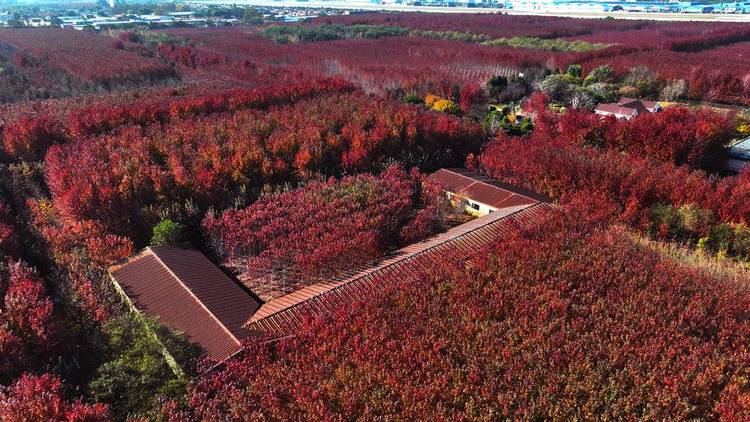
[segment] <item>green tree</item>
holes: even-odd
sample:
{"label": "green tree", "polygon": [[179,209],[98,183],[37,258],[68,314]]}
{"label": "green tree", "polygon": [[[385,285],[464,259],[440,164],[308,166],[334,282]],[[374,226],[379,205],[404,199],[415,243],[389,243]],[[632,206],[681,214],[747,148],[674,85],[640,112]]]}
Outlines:
{"label": "green tree", "polygon": [[107,339],[106,353],[110,358],[98,368],[95,376],[88,386],[92,397],[98,401],[109,404],[113,417],[118,420],[145,415],[154,408],[157,399],[161,397],[179,399],[185,395],[186,379],[177,376],[168,364],[164,352],[165,347],[173,359],[191,374],[190,361],[198,355],[199,349],[191,344],[182,336],[176,335],[154,321],[146,319],[135,313],[129,313],[106,323],[103,329]]}
{"label": "green tree", "polygon": [[582,75],[582,66],[578,64],[572,64],[568,66],[567,71],[566,73],[570,76],[571,76],[575,78],[580,78]]}
{"label": "green tree", "polygon": [[596,83],[610,83],[614,82],[615,76],[614,71],[609,66],[605,65],[601,65],[593,69],[585,79],[583,84],[586,86]]}
{"label": "green tree", "polygon": [[252,24],[258,24],[263,23],[263,15],[257,11],[254,7],[250,7],[245,10],[243,14],[242,19],[245,23]]}
{"label": "green tree", "polygon": [[559,74],[555,74],[549,76],[539,84],[539,89],[550,97],[554,101],[563,103],[567,103],[572,92],[574,92],[574,85],[565,77],[568,75]]}
{"label": "green tree", "polygon": [[504,76],[492,76],[485,84],[485,93],[487,97],[494,100],[505,90],[508,85],[508,78]]}
{"label": "green tree", "polygon": [[646,97],[655,97],[659,94],[660,88],[660,81],[657,75],[647,67],[643,66],[633,67],[625,80],[625,84],[636,89],[639,96]]}
{"label": "green tree", "polygon": [[170,219],[165,219],[158,223],[153,229],[153,235],[150,244],[153,246],[173,245],[178,243],[183,240],[184,225],[176,222]]}

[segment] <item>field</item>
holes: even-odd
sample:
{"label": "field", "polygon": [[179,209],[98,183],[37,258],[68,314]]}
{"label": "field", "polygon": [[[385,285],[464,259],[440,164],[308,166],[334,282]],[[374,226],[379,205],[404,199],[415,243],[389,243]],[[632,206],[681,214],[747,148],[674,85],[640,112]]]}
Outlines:
{"label": "field", "polygon": [[[740,24],[469,14],[371,13],[317,18],[304,24],[98,32],[51,29],[0,29],[0,255],[0,420],[338,420],[342,419],[517,420],[575,419],[742,420],[750,418],[750,291],[750,170],[731,176],[719,171],[731,141],[750,135],[750,30]],[[218,367],[182,334],[128,311],[105,269],[151,244],[189,242],[265,301],[356,271],[467,219],[426,176],[443,167],[463,167],[548,197],[554,205],[531,222],[510,220],[502,235],[479,248],[450,249],[382,282],[383,290],[303,321],[297,336],[247,344],[244,352]],[[664,110],[622,121],[592,113],[595,105],[625,96],[664,101]],[[179,376],[162,356],[166,349],[185,372]]]}

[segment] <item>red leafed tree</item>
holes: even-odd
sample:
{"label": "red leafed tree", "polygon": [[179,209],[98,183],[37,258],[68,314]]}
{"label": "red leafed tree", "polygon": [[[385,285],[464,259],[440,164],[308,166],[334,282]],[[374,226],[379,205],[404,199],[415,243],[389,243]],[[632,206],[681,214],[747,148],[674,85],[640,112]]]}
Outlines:
{"label": "red leafed tree", "polygon": [[133,251],[133,245],[129,238],[106,233],[102,225],[90,220],[80,221],[62,219],[47,200],[29,200],[27,205],[34,220],[34,227],[49,246],[54,261],[68,270],[68,276],[73,288],[78,296],[80,305],[97,321],[104,321],[109,313],[103,299],[103,287],[101,283],[100,270],[113,262],[131,255]]}
{"label": "red leafed tree", "polygon": [[11,223],[12,219],[11,211],[5,203],[0,202],[0,252],[6,255],[13,256],[17,256],[19,249],[18,240],[15,234],[13,226]]}
{"label": "red leafed tree", "polygon": [[228,261],[240,262],[247,275],[272,270],[288,269],[298,271],[308,277],[334,274],[343,269],[349,269],[383,255],[389,248],[405,242],[413,242],[443,229],[446,204],[442,190],[429,185],[422,188],[422,178],[417,171],[411,175],[396,167],[391,167],[379,176],[363,175],[324,182],[315,182],[295,191],[264,197],[246,209],[225,211],[219,218],[210,215],[203,221],[204,229],[215,251]]}
{"label": "red leafed tree", "polygon": [[737,176],[724,178],[717,184],[717,196],[716,203],[719,208],[719,214],[724,220],[733,221],[750,225],[750,168],[745,168]]}
{"label": "red leafed tree", "polygon": [[202,223],[214,251],[242,273],[240,278],[258,280],[279,278],[278,272],[295,272],[301,275],[294,283],[301,285],[351,269],[380,257],[391,248],[404,243],[412,243],[443,229],[448,204],[441,190],[430,184],[421,185],[423,178],[417,171],[410,175],[396,167],[391,167],[377,177],[368,174],[323,182],[315,182],[295,191],[263,197],[246,209],[225,211],[219,218],[209,214]]}
{"label": "red leafed tree", "polygon": [[38,116],[36,117],[23,117],[15,121],[10,122],[4,125],[2,133],[3,139],[3,146],[6,153],[14,157],[25,159],[29,159],[40,157],[46,150],[50,146],[65,140],[64,128],[61,122],[50,116]]}
{"label": "red leafed tree", "polygon": [[695,204],[708,209],[715,209],[718,205],[714,200],[714,188],[710,179],[701,171],[691,170],[685,166],[678,167],[670,163],[664,163],[609,149],[602,150],[548,140],[535,136],[528,138],[512,138],[502,135],[487,145],[479,160],[483,171],[494,177],[558,199],[579,192],[596,193],[608,198],[620,206],[622,220],[639,227],[646,223],[648,208],[659,203],[676,205]]}
{"label": "red leafed tree", "polygon": [[39,376],[25,374],[10,386],[0,388],[0,421],[6,422],[17,421],[83,422],[104,422],[110,420],[107,406],[102,404],[86,404],[79,400],[75,401],[66,400],[61,381],[50,373]]}
{"label": "red leafed tree", "polygon": [[33,337],[41,341],[46,341],[54,329],[51,322],[53,303],[47,295],[41,280],[31,269],[19,263],[10,265],[8,284],[5,294],[4,303],[4,319],[20,333],[28,337]]}
{"label": "red leafed tree", "polygon": [[0,281],[0,351],[3,357],[0,361],[0,380],[8,380],[25,370],[35,369],[49,363],[59,339],[57,335],[59,327],[58,322],[53,317],[53,302],[47,294],[42,279],[29,267],[21,263],[10,262]]}
{"label": "red leafed tree", "polygon": [[[657,113],[644,113],[633,119],[627,120],[618,120],[612,117],[603,118],[587,111],[569,110],[563,114],[557,115],[545,110],[537,113],[534,137],[542,137],[548,142],[556,142],[582,146],[604,147],[679,165],[685,164],[699,168],[709,166],[719,159],[727,142],[732,138],[734,131],[733,116],[710,111],[706,109],[693,110],[677,107],[671,107]],[[534,112],[544,106],[536,105]]]}
{"label": "red leafed tree", "polygon": [[408,167],[417,166],[425,170],[461,165],[466,153],[477,150],[483,138],[480,125],[453,116],[425,111],[415,107],[358,95],[348,94],[327,96],[273,108],[268,114],[248,111],[212,115],[201,119],[187,119],[151,128],[127,127],[108,137],[82,140],[52,147],[46,157],[46,176],[55,210],[63,218],[70,221],[92,220],[102,224],[110,233],[143,238],[159,213],[190,200],[202,212],[210,207],[224,209],[234,204],[236,199],[267,185],[304,182],[325,177],[379,170],[391,161],[399,161]]}

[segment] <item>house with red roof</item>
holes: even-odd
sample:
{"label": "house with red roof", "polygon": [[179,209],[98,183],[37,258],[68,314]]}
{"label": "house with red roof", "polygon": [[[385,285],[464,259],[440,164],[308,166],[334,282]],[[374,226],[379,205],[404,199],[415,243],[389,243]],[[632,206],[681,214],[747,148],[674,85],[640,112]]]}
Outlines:
{"label": "house with red roof", "polygon": [[602,103],[597,106],[594,111],[597,114],[604,116],[613,116],[619,119],[630,119],[642,114],[649,113],[658,112],[661,108],[658,102],[631,98],[627,97],[622,97],[618,103]]}
{"label": "house with red roof", "polygon": [[549,201],[548,199],[537,194],[471,171],[466,169],[454,168],[447,169],[443,168],[430,175],[430,179],[441,185],[450,199],[456,204],[463,203],[467,213],[476,216],[483,216],[507,207],[532,204]]}

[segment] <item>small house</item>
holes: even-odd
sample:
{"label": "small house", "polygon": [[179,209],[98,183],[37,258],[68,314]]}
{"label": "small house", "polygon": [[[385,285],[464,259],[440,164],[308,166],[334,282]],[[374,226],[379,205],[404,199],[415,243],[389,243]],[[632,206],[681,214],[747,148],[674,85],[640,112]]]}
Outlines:
{"label": "small house", "polygon": [[444,187],[451,198],[465,200],[467,209],[479,217],[396,251],[361,268],[352,268],[351,272],[309,285],[288,294],[263,302],[245,286],[232,279],[200,252],[188,246],[152,246],[110,266],[108,271],[114,285],[132,310],[155,318],[172,329],[186,334],[192,342],[202,347],[213,360],[222,362],[240,352],[245,344],[255,341],[270,341],[295,335],[308,317],[326,314],[339,307],[363,300],[393,284],[403,282],[419,274],[412,269],[443,258],[442,252],[460,253],[472,251],[514,228],[540,221],[551,207],[543,197],[464,169],[442,169],[429,176]]}
{"label": "small house", "polygon": [[475,216],[483,216],[503,208],[521,205],[529,205],[541,202],[547,202],[547,198],[468,170],[456,168],[448,169],[443,168],[431,175],[430,179],[442,185],[448,196],[456,205],[464,202],[466,212]]}
{"label": "small house", "polygon": [[650,101],[626,97],[622,97],[618,103],[603,103],[598,105],[595,109],[595,113],[604,116],[613,116],[619,119],[630,119],[641,114],[658,112],[661,109],[659,103],[655,101]]}

